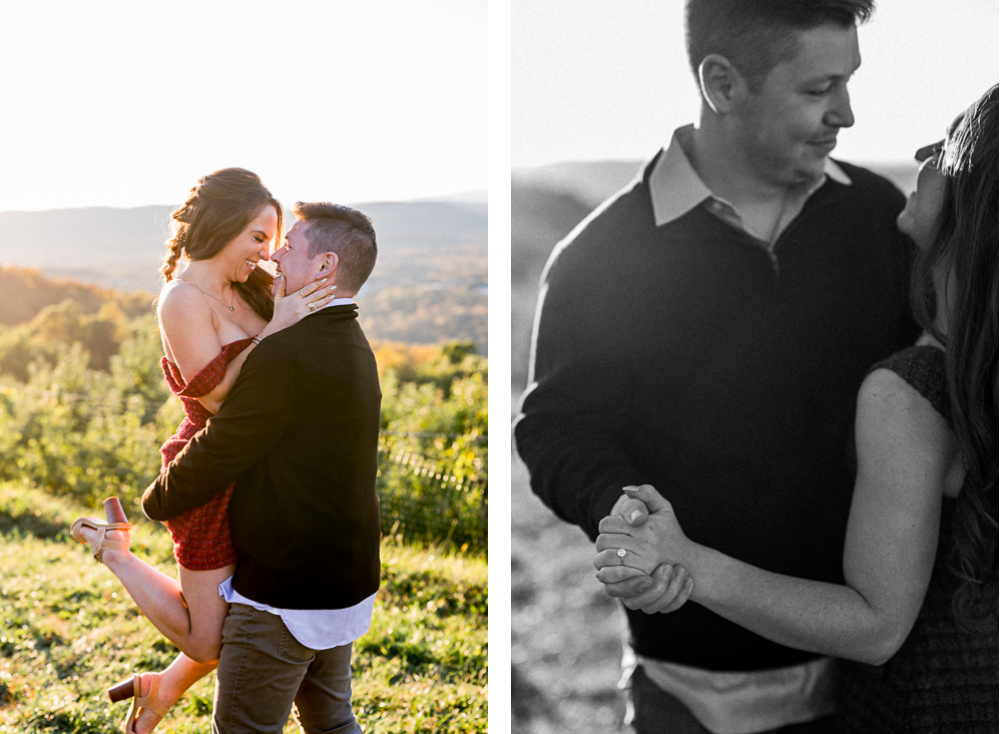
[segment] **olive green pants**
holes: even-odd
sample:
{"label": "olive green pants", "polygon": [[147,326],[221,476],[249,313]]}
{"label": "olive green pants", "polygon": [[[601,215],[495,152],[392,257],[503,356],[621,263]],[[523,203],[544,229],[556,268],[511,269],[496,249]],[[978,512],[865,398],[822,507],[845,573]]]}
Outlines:
{"label": "olive green pants", "polygon": [[294,705],[295,719],[305,733],[361,734],[361,729],[354,717],[351,706],[351,644],[326,650],[313,650],[299,644],[278,616],[243,604],[232,604],[224,625],[222,646],[217,673],[212,732],[218,734],[281,733]]}

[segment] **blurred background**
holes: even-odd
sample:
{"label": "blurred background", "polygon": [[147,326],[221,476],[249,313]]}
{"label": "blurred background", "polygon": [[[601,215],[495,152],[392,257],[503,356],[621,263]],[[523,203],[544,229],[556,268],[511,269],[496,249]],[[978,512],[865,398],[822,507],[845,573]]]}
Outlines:
{"label": "blurred background", "polygon": [[[546,3],[512,0],[511,157],[512,419],[527,382],[530,336],[541,270],[554,245],[603,200],[628,183],[659,148],[668,144],[674,128],[695,121],[700,102],[684,50],[682,3],[647,0],[550,0]],[[514,731],[532,734],[563,732],[595,733],[616,731],[625,708],[616,692],[624,617],[593,576],[592,546],[579,529],[561,522],[531,493],[524,464],[512,456],[512,662]],[[917,167],[911,157],[918,147],[940,139],[951,120],[997,81],[1000,74],[998,2],[991,0],[944,4],[931,0],[881,1],[872,19],[858,30],[863,63],[849,85],[857,124],[841,132],[833,157],[868,166],[892,179],[905,193],[913,189]]]}

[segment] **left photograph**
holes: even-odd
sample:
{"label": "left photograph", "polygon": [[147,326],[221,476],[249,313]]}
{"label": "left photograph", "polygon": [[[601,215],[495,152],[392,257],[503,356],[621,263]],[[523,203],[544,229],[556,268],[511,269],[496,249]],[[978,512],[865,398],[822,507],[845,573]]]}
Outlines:
{"label": "left photograph", "polygon": [[0,22],[19,30],[0,51],[0,90],[19,112],[7,118],[0,156],[0,732],[485,732],[488,710],[487,2],[318,6],[294,0],[273,13],[185,3],[166,11],[110,0],[101,9],[21,7],[0,10]]}

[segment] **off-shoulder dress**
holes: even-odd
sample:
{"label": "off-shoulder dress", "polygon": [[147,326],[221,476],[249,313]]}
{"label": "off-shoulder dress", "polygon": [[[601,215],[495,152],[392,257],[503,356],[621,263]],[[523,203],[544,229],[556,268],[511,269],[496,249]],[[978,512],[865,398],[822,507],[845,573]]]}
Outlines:
{"label": "off-shoulder dress", "polygon": [[[217,569],[236,562],[237,556],[230,535],[228,511],[233,486],[232,484],[206,504],[192,509],[167,522],[173,542],[175,558],[178,564],[189,570],[208,570]],[[164,356],[161,360],[161,367],[170,390],[182,400],[185,417],[174,434],[161,446],[162,466],[166,467],[188,443],[192,437],[202,429],[212,414],[196,399],[209,393],[222,381],[228,364],[250,345],[253,336],[224,345],[220,354],[202,369],[189,383],[185,383],[178,367]]]}

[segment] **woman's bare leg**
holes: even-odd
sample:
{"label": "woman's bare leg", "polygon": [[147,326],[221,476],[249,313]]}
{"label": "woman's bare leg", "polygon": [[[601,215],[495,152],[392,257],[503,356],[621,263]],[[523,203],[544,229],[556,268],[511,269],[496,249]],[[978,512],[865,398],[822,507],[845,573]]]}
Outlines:
{"label": "woman's bare leg", "polygon": [[[199,664],[181,653],[166,670],[160,673],[141,674],[140,695],[145,696],[149,694],[152,677],[159,676],[158,698],[161,704],[169,709],[192,685],[216,668],[216,664]],[[134,726],[135,734],[150,734],[160,721],[160,716],[150,709],[142,708]]]}
{"label": "woman's bare leg", "polygon": [[[233,573],[234,565],[207,571],[192,571],[178,566],[179,582],[137,558],[129,551],[115,551],[108,549],[103,552],[102,561],[121,581],[135,603],[160,632],[193,661],[202,664],[214,664],[217,660],[221,642],[222,627],[228,610],[228,604],[218,596],[218,585]],[[126,539],[128,532],[115,530],[107,533],[108,540]],[[97,532],[83,527],[82,534],[89,541]]]}
{"label": "woman's bare leg", "polygon": [[[160,632],[183,651],[164,672],[141,674],[140,695],[149,695],[152,677],[159,677],[158,699],[167,709],[174,704],[189,687],[216,668],[221,642],[222,628],[229,606],[218,594],[218,585],[233,573],[234,565],[207,571],[194,571],[178,566],[178,581],[170,577],[137,558],[129,551],[118,551],[107,548],[102,555],[102,561],[121,581],[135,603]],[[161,719],[153,710],[142,708],[134,726],[135,734],[150,734]],[[126,540],[129,531],[107,531],[108,540]],[[80,532],[89,542],[98,532],[85,527]]]}

